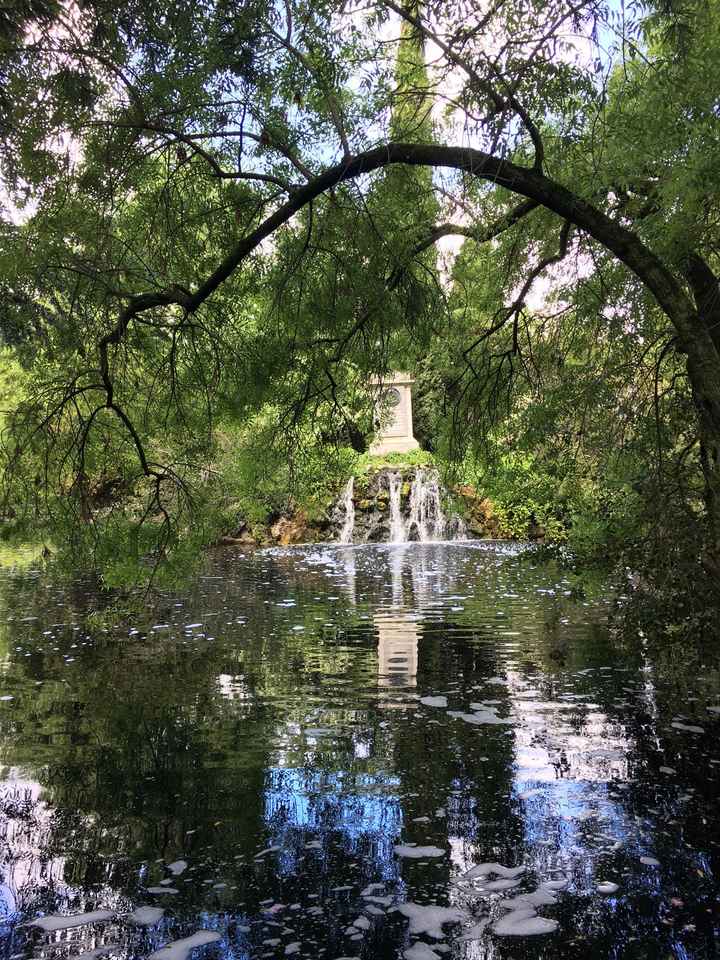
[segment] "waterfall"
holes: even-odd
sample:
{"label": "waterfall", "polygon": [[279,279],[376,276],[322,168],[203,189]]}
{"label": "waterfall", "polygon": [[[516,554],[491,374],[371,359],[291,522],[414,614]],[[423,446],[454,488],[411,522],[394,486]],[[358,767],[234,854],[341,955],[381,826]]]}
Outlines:
{"label": "waterfall", "polygon": [[418,468],[411,487],[409,513],[406,531],[406,539],[424,542],[432,540],[441,540],[445,533],[446,519],[442,510],[440,485],[437,471]]}
{"label": "waterfall", "polygon": [[354,477],[349,479],[329,516],[335,530],[336,542],[340,544],[383,542],[401,544],[411,541],[422,542],[436,542],[446,540],[466,540],[468,536],[465,523],[458,514],[445,515],[442,503],[447,493],[441,483],[438,471],[431,467],[417,467],[412,477],[409,496],[403,494],[404,484],[410,480],[408,468],[385,468],[363,475],[358,479],[357,496],[357,510],[355,505],[356,485]]}
{"label": "waterfall", "polygon": [[353,536],[355,521],[355,513],[353,497],[354,495],[354,477],[351,476],[344,490],[340,505],[344,512],[344,521],[340,533],[339,542],[342,544],[349,544],[353,542]]}
{"label": "waterfall", "polygon": [[467,527],[465,521],[458,514],[453,515],[448,524],[448,538],[457,541],[464,541],[468,539],[467,532]]}
{"label": "waterfall", "polygon": [[390,542],[395,543],[405,542],[406,538],[405,524],[402,515],[401,504],[402,482],[402,476],[398,473],[390,473],[388,477],[390,517]]}

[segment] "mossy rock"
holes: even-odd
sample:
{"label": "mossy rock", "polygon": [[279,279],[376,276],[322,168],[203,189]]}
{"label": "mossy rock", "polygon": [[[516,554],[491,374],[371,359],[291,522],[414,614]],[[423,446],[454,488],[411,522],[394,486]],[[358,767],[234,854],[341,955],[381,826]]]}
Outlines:
{"label": "mossy rock", "polygon": [[357,509],[363,511],[367,511],[372,509],[374,505],[374,501],[370,499],[361,499],[357,504]]}

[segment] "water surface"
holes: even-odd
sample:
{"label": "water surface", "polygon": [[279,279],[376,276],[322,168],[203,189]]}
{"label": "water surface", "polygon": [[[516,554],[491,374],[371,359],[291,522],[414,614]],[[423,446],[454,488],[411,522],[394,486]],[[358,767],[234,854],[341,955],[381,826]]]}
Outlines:
{"label": "water surface", "polygon": [[[715,957],[717,952],[720,743],[720,686],[715,656],[690,673],[636,642],[612,641],[605,626],[610,600],[601,585],[586,598],[560,569],[508,545],[473,542],[229,552],[214,557],[192,590],[166,599],[133,624],[91,628],[84,614],[95,598],[86,583],[59,584],[38,573],[7,575],[0,585],[0,909],[5,957],[63,960],[87,954],[138,959],[199,930],[217,931],[221,939],[195,949],[199,958],[436,958]],[[534,892],[536,916],[557,922],[537,936],[502,936],[502,919]],[[24,924],[34,918],[96,911],[114,914],[67,929],[46,931]],[[515,877],[466,875],[482,862],[526,869]],[[128,915],[141,905],[164,908],[163,918],[150,926],[131,922]]]}

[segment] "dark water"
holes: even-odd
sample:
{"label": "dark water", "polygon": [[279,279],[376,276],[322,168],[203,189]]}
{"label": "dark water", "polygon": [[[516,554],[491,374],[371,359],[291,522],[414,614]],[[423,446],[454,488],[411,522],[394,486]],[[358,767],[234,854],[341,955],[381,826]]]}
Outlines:
{"label": "dark water", "polygon": [[[0,764],[0,897],[4,957],[141,957],[203,928],[222,938],[197,950],[197,959],[268,957],[461,958],[652,958],[716,957],[719,908],[720,685],[714,654],[698,668],[610,638],[604,625],[610,601],[600,590],[584,599],[558,569],[506,545],[408,545],[401,547],[315,548],[217,556],[190,594],[169,598],[132,627],[89,626],[83,612],[92,598],[82,583],[58,586],[39,575],[7,576],[1,584]],[[22,924],[38,916],[104,910],[115,916],[52,933]],[[529,918],[534,909],[548,931],[534,936],[503,936],[501,918]],[[151,926],[134,925],[126,915],[143,904],[165,908],[163,919]],[[527,869],[516,877],[463,875],[482,862]],[[597,891],[603,881],[618,885],[612,894]],[[538,891],[533,902],[508,900]]]}

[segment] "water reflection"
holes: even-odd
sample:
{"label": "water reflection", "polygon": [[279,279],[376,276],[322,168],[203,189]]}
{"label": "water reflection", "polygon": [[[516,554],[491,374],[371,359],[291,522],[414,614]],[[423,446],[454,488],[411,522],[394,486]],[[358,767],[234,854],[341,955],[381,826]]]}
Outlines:
{"label": "water reflection", "polygon": [[64,886],[65,858],[56,856],[46,857],[40,846],[41,839],[48,831],[52,813],[41,799],[42,787],[39,783],[20,778],[17,770],[3,770],[1,836],[2,851],[0,865],[2,872],[2,884],[0,888],[0,915],[3,919],[17,916],[34,891],[44,887],[60,888],[64,897],[69,891]]}
{"label": "water reflection", "polygon": [[[576,603],[562,572],[505,545],[469,543],[293,549],[219,555],[188,596],[167,596],[143,622],[91,629],[85,616],[90,584],[62,585],[29,572],[0,583],[0,760],[5,766],[0,813],[3,931],[7,956],[69,958],[112,943],[111,957],[146,957],[165,943],[206,927],[220,931],[222,941],[200,948],[208,957],[393,957],[422,943],[438,958],[587,957],[714,957],[718,894],[717,788],[720,775],[719,708],[720,674],[710,656],[701,677],[668,672],[649,650],[614,647],[602,625],[608,599],[601,593]],[[508,897],[539,896],[538,914],[558,920],[560,929],[535,940],[498,936],[492,929]],[[398,904],[434,905],[459,911],[460,925],[443,927],[443,940],[409,932],[407,917],[392,910]],[[18,924],[39,914],[99,910],[120,911],[113,921],[43,934]],[[481,862],[527,869],[504,889],[462,875]],[[124,914],[142,903],[164,907],[163,921],[146,928],[131,924]],[[617,883],[616,894],[599,893],[598,880]],[[550,898],[539,884],[568,882]],[[407,960],[434,960],[417,947]],[[170,865],[183,861],[188,867],[176,876]]]}
{"label": "water reflection", "polygon": [[418,669],[418,647],[419,629],[414,615],[410,613],[394,612],[383,612],[375,615],[373,619],[378,638],[378,684],[382,687],[399,687],[415,686]]}

